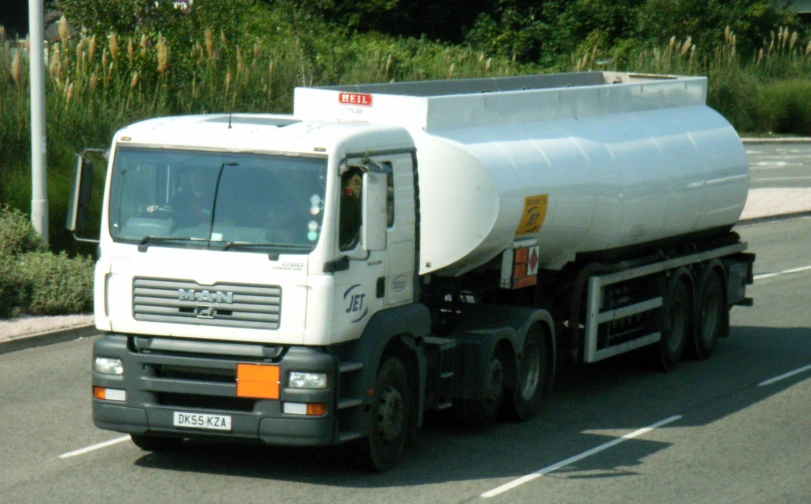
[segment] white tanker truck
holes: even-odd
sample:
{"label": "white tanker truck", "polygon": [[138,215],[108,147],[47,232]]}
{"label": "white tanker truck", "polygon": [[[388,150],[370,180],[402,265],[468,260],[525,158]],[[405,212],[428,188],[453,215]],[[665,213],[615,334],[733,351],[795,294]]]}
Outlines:
{"label": "white tanker truck", "polygon": [[[706,78],[593,72],[504,78],[365,85],[296,89],[294,115],[221,114],[153,119],[128,126],[115,133],[107,172],[95,282],[95,322],[104,335],[95,342],[93,361],[93,418],[97,427],[131,434],[134,444],[150,451],[172,447],[187,439],[221,439],[283,445],[327,445],[353,442],[376,471],[392,468],[430,410],[454,408],[465,423],[484,426],[502,414],[522,421],[535,415],[560,363],[591,363],[633,350],[666,370],[686,355],[706,359],[729,329],[729,308],[752,303],[745,293],[755,257],[731,230],[743,209],[748,189],[748,166],[742,143],[729,123],[706,105]],[[92,166],[79,156],[67,228],[75,230],[87,198]]]}

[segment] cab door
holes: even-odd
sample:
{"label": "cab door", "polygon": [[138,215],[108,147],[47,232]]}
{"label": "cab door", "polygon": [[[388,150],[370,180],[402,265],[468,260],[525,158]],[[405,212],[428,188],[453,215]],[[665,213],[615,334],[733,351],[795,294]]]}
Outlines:
{"label": "cab door", "polygon": [[377,157],[378,164],[389,166],[387,194],[387,215],[388,221],[387,240],[388,244],[387,251],[385,277],[385,306],[393,306],[414,302],[416,275],[415,277],[416,259],[415,255],[416,231],[416,214],[414,161],[415,157],[413,151],[398,154]]}
{"label": "cab door", "polygon": [[[336,246],[337,267],[334,273],[335,289],[334,317],[336,342],[358,338],[371,316],[379,310],[414,301],[415,245],[415,216],[413,158],[411,151],[396,154],[373,155],[363,159],[347,159],[342,165],[340,175],[340,193],[338,235]],[[374,251],[364,246],[363,233],[364,174],[368,172],[375,172],[376,180],[385,181],[385,193],[380,193],[386,210],[385,247],[374,246]]]}

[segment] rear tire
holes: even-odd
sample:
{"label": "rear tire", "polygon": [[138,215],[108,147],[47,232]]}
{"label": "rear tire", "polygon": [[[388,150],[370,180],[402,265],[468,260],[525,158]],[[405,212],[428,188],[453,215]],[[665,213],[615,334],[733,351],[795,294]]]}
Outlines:
{"label": "rear tire", "polygon": [[515,388],[507,391],[507,396],[504,404],[505,412],[509,418],[520,421],[525,421],[535,417],[541,408],[543,394],[548,372],[547,348],[545,343],[543,330],[537,326],[533,326],[526,335],[521,353],[518,359]]}
{"label": "rear tire", "polygon": [[683,357],[688,340],[691,335],[692,311],[692,301],[685,275],[676,274],[671,277],[661,310],[659,329],[661,333],[661,339],[656,347],[658,351],[654,358],[654,366],[661,371],[671,371]]}
{"label": "rear tire", "polygon": [[169,451],[178,447],[182,442],[182,438],[174,437],[144,435],[132,434],[130,436],[133,443],[143,450],[152,452]]}
{"label": "rear tire", "polygon": [[455,409],[460,420],[469,427],[476,428],[483,428],[493,423],[497,418],[505,396],[504,381],[504,365],[499,352],[495,348],[493,353],[490,357],[489,363],[484,370],[484,374],[481,378],[484,385],[483,398],[471,399],[459,399],[454,402]]}
{"label": "rear tire", "polygon": [[700,359],[708,359],[713,352],[716,346],[718,338],[724,333],[727,322],[728,310],[726,302],[724,279],[716,268],[706,268],[699,279],[697,286],[697,299],[695,311],[695,330],[691,341],[688,347],[690,356]]}
{"label": "rear tire", "polygon": [[377,472],[386,472],[395,466],[401,457],[409,431],[410,407],[410,392],[406,372],[402,363],[397,357],[391,357],[382,364],[377,377],[370,415],[369,435],[365,447],[365,458],[368,469]]}

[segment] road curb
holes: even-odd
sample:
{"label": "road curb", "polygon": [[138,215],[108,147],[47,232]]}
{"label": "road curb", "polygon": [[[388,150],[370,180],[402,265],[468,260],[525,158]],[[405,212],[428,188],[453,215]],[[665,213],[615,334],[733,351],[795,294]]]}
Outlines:
{"label": "road curb", "polygon": [[742,143],[747,144],[777,143],[811,143],[811,137],[791,137],[789,138],[741,138]]}
{"label": "road curb", "polygon": [[96,325],[86,325],[71,328],[45,332],[32,335],[27,335],[0,342],[0,354],[3,354],[26,349],[87,337],[97,333]]}

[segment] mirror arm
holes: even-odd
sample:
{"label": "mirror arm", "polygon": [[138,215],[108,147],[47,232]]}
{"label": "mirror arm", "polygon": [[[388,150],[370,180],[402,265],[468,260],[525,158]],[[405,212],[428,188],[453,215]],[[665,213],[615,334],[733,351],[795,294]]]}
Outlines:
{"label": "mirror arm", "polygon": [[365,159],[364,161],[366,165],[367,169],[371,167],[375,169],[369,169],[368,171],[373,173],[377,173],[388,174],[393,172],[392,168],[386,165],[383,165],[374,160],[370,159]]}
{"label": "mirror arm", "polygon": [[83,243],[88,243],[99,244],[101,240],[97,239],[92,239],[84,238],[77,236],[75,232],[71,233],[75,241]]}

